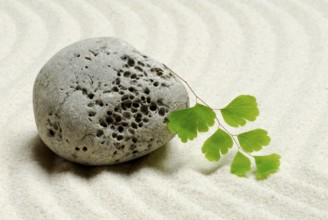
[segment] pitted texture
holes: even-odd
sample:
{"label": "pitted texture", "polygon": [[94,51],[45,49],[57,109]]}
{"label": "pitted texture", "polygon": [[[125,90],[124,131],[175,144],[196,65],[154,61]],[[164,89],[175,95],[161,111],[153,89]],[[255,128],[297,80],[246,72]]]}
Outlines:
{"label": "pitted texture", "polygon": [[111,38],[94,38],[75,43],[58,52],[54,57],[49,60],[41,70],[35,82],[34,89],[34,109],[36,122],[40,136],[47,146],[62,157],[75,162],[93,165],[114,164],[130,160],[147,154],[165,144],[174,136],[167,128],[167,116],[170,111],[187,107],[189,102],[188,96],[184,87],[166,66],[144,55],[122,40]]}

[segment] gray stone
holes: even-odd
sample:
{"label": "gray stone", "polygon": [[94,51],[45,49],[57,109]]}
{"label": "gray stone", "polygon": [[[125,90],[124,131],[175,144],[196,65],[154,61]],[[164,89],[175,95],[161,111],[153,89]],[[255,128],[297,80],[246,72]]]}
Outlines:
{"label": "gray stone", "polygon": [[33,100],[35,119],[40,137],[51,150],[62,157],[74,162],[91,165],[105,165],[119,163],[143,156],[153,151],[168,142],[174,135],[167,129],[167,116],[171,111],[187,107],[189,103],[188,95],[186,89],[171,71],[163,64],[139,52],[133,47],[120,39],[110,38],[92,38],[75,43],[61,50],[48,61],[39,72],[34,85]]}

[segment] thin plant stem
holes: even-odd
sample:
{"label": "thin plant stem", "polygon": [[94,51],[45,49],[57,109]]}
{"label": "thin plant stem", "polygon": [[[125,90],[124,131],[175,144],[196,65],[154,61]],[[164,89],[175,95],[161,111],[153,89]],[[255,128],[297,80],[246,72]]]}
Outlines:
{"label": "thin plant stem", "polygon": [[205,104],[207,106],[212,109],[202,98],[200,98],[192,88],[189,83],[176,73],[173,71],[168,67],[164,64],[163,65],[169,70],[183,82],[186,84],[195,97],[196,99],[196,104],[198,99],[199,100]]}
{"label": "thin plant stem", "polygon": [[[164,64],[163,65],[169,70],[184,83],[185,83],[190,90],[192,92],[196,99],[196,103],[199,103],[197,102],[198,100],[200,101],[210,108],[214,111],[218,111],[222,110],[218,108],[215,109],[211,107],[201,98],[200,98],[192,88],[189,83],[176,73],[173,71],[168,67]],[[238,151],[241,151],[249,156],[253,158],[254,156],[243,150],[240,146],[238,142],[235,138],[235,135],[234,135],[228,131],[229,130],[225,128],[220,121],[216,115],[215,117],[217,122],[219,126],[220,127],[228,133],[231,137],[238,148]]]}

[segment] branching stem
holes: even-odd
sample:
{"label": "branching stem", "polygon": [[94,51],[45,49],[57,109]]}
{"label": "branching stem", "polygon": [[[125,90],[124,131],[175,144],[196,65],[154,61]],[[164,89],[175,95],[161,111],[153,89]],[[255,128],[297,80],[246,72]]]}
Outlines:
{"label": "branching stem", "polygon": [[[218,108],[213,108],[206,103],[202,98],[200,98],[192,88],[189,83],[176,73],[173,71],[168,67],[164,64],[163,65],[169,70],[184,83],[188,87],[195,97],[196,101],[197,104],[198,102],[198,100],[205,104],[206,106],[210,108],[214,111],[218,111],[222,110]],[[237,135],[234,135],[225,128],[220,121],[216,115],[215,117],[217,122],[219,126],[220,127],[231,136],[232,139],[238,148],[238,151],[241,151],[249,156],[253,158],[254,156],[243,150],[240,146],[238,142],[235,137]]]}

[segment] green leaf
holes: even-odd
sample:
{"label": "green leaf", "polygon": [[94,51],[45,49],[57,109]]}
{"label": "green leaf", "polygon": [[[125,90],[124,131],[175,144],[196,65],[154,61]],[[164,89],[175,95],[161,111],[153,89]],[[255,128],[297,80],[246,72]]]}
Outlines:
{"label": "green leaf", "polygon": [[231,102],[225,108],[221,109],[221,113],[226,123],[231,126],[234,127],[244,126],[246,124],[246,120],[251,121],[255,121],[257,116],[259,115],[259,111],[257,105],[256,98],[252,96],[248,95],[241,95],[237,97]]}
{"label": "green leaf", "polygon": [[270,174],[277,172],[280,166],[280,155],[276,154],[269,154],[271,155],[261,156],[254,156],[255,162],[257,167],[256,174],[256,178],[259,180],[267,178]]}
{"label": "green leaf", "polygon": [[250,131],[239,134],[237,137],[239,141],[240,145],[245,151],[250,153],[254,151],[258,151],[262,149],[263,146],[265,146],[269,145],[270,141],[270,137],[267,134],[269,133],[265,130],[261,129],[256,129]]}
{"label": "green leaf", "polygon": [[194,107],[188,108],[171,112],[168,117],[169,122],[168,123],[168,127],[171,132],[177,133],[182,142],[187,142],[188,140],[192,140],[197,136],[197,132],[207,132],[210,126],[214,125],[216,115],[214,111],[210,108],[201,104],[197,103]]}
{"label": "green leaf", "polygon": [[208,160],[211,161],[219,161],[221,156],[221,154],[225,154],[227,153],[229,148],[233,147],[233,143],[232,139],[229,134],[228,134],[224,131],[222,129],[218,129],[217,131],[206,140],[202,147],[202,151],[205,155]]}
{"label": "green leaf", "polygon": [[247,157],[243,154],[239,152],[238,151],[231,165],[230,173],[231,171],[231,173],[241,177],[245,176],[247,172],[249,172],[251,169],[251,163],[248,157]]}

